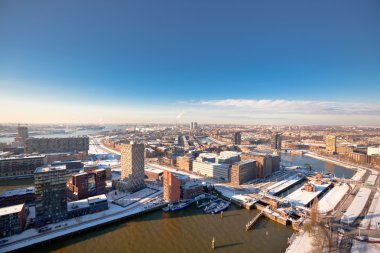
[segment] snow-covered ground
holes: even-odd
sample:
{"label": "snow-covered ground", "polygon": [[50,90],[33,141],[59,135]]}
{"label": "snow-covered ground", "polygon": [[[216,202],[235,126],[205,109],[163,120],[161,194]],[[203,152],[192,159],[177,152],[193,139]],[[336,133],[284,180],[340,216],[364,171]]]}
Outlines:
{"label": "snow-covered ground", "polygon": [[350,224],[354,222],[356,220],[363,210],[367,202],[371,192],[371,190],[363,187],[364,188],[360,188],[359,192],[356,195],[350,206],[348,208],[342,217],[341,220],[342,223]]}
{"label": "snow-covered ground", "polygon": [[343,183],[344,184],[336,185],[319,201],[319,211],[323,214],[324,214],[333,210],[338,204],[342,199],[349,189],[349,187],[347,184]]}
{"label": "snow-covered ground", "polygon": [[303,189],[303,187],[300,188],[295,191],[284,198],[288,200],[294,204],[294,205],[305,206],[311,202],[312,202],[314,198],[319,196],[328,186],[329,188],[330,183],[321,185],[318,185],[314,184],[314,185],[316,189],[314,192],[310,192]]}
{"label": "snow-covered ground", "polygon": [[[358,240],[353,240],[353,244],[351,249],[351,253],[379,253],[380,251],[380,244],[379,242],[375,243],[371,243]],[[371,241],[374,239],[378,240],[378,238],[369,238],[370,242]]]}
{"label": "snow-covered ground", "polygon": [[109,209],[101,212],[78,217],[53,224],[45,226],[51,228],[51,230],[40,234],[37,229],[29,229],[19,234],[6,238],[8,241],[4,244],[0,246],[0,252],[5,252],[14,250],[31,245],[54,238],[98,225],[104,223],[132,215],[156,206],[161,202],[161,198],[158,196],[162,195],[162,190],[161,190],[149,196],[146,196],[125,208],[119,206],[110,202],[109,203]]}
{"label": "snow-covered ground", "polygon": [[376,192],[371,204],[371,205],[365,217],[361,222],[360,224],[360,228],[365,229],[380,229],[380,226],[377,225],[380,224],[380,192]]}
{"label": "snow-covered ground", "polygon": [[312,244],[314,240],[315,240],[311,234],[307,232],[301,231],[299,235],[297,235],[293,242],[292,242],[286,250],[286,253],[307,253],[312,251],[313,250],[313,246]]}

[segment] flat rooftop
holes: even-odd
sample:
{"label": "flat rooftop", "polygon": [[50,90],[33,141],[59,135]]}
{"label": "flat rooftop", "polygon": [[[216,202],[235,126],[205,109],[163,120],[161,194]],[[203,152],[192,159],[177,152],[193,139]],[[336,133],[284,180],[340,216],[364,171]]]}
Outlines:
{"label": "flat rooftop", "polygon": [[35,173],[40,173],[49,172],[53,171],[66,170],[66,166],[64,165],[62,166],[54,166],[44,167],[40,167],[36,168]]}
{"label": "flat rooftop", "polygon": [[24,195],[30,193],[35,193],[35,188],[33,187],[30,187],[26,188],[18,188],[6,191],[1,194],[0,197],[7,197],[19,195]]}
{"label": "flat rooftop", "polygon": [[91,197],[88,198],[88,202],[89,204],[94,203],[101,201],[107,201],[107,196],[104,194],[100,195],[99,195]]}
{"label": "flat rooftop", "polygon": [[1,208],[0,209],[0,216],[16,213],[20,212],[22,209],[24,205],[25,204],[21,204],[17,205],[7,207]]}
{"label": "flat rooftop", "polygon": [[145,168],[144,171],[149,172],[160,174],[163,173],[163,170],[159,169],[151,168]]}
{"label": "flat rooftop", "polygon": [[45,155],[33,155],[29,156],[16,156],[5,158],[0,158],[0,161],[7,160],[12,160],[27,159],[45,158]]}
{"label": "flat rooftop", "polygon": [[253,162],[255,162],[257,161],[253,159],[250,159],[246,160],[242,160],[238,162],[234,163],[240,165],[241,165]]}

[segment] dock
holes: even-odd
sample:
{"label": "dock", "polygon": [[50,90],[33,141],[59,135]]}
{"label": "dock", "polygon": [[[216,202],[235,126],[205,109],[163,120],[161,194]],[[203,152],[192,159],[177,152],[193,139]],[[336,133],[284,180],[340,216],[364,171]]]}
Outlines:
{"label": "dock", "polygon": [[250,230],[261,216],[263,216],[263,211],[262,211],[258,214],[251,220],[246,224],[246,231]]}

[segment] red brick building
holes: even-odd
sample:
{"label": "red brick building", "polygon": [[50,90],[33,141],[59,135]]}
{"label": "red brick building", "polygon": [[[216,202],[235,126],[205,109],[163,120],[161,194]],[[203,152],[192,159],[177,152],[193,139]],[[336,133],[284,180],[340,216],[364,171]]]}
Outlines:
{"label": "red brick building", "polygon": [[180,199],[181,189],[180,191],[181,183],[181,179],[177,178],[174,173],[172,173],[168,171],[164,171],[164,201],[172,203],[173,202],[178,202]]}
{"label": "red brick building", "polygon": [[106,179],[106,173],[105,169],[99,169],[89,172],[85,172],[74,175],[69,178],[67,182],[67,186],[69,193],[69,197],[73,200],[78,200],[87,198],[93,196],[100,195],[105,193]]}

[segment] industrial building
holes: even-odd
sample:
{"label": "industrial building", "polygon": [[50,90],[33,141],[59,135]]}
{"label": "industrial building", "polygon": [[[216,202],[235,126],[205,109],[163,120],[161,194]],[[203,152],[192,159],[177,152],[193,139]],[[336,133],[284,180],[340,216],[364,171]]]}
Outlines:
{"label": "industrial building", "polygon": [[25,153],[29,154],[36,153],[44,154],[45,153],[55,153],[72,152],[76,152],[83,151],[87,153],[89,149],[89,136],[84,136],[82,137],[77,137],[55,138],[30,138],[26,139],[25,144]]}
{"label": "industrial building", "polygon": [[279,170],[280,168],[280,157],[277,155],[273,154],[253,153],[244,153],[246,154],[241,154],[241,159],[244,160],[251,159],[256,161],[256,165],[257,169],[256,172],[256,178],[265,178],[269,176],[274,172]]}
{"label": "industrial building", "polygon": [[68,174],[65,166],[59,166],[55,167],[40,167],[35,170],[34,177],[35,184],[36,204],[36,226],[42,226],[51,223],[55,223],[66,219],[67,217],[66,181],[67,183]]}
{"label": "industrial building", "polygon": [[252,180],[255,179],[257,174],[258,174],[257,170],[256,161],[251,159],[247,160],[244,160],[233,164],[231,168],[231,183],[235,185],[239,185]]}

